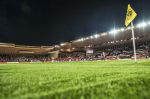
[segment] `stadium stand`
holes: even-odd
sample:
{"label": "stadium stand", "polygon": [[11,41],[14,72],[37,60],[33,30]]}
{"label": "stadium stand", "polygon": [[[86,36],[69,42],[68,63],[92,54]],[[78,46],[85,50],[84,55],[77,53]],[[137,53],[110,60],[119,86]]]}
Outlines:
{"label": "stadium stand", "polygon": [[[127,29],[123,31],[119,31],[115,36],[110,33],[106,32],[106,33],[95,34],[97,35],[87,37],[72,41],[68,44],[69,43],[65,43],[60,46],[62,50],[61,49],[60,57],[64,56],[63,58],[73,57],[74,58],[79,58],[79,60],[95,60],[110,59],[110,60],[117,59],[132,59],[133,57],[133,46],[132,41],[131,30],[132,29],[128,28]],[[135,32],[136,48],[137,53],[137,57],[138,59],[142,59],[149,58],[150,54],[150,28],[144,28],[143,26],[143,29],[139,28],[134,28]],[[93,54],[92,54],[89,56],[86,55],[86,50],[90,48],[91,49],[93,49]],[[74,53],[77,54],[76,51],[81,52],[84,52],[84,56],[82,54],[80,58],[80,53],[79,54],[75,56]],[[64,54],[64,52],[66,52],[66,57]],[[84,59],[82,58],[84,57]],[[69,59],[65,59],[67,60]]]}
{"label": "stadium stand", "polygon": [[31,46],[19,45],[4,43],[0,43],[0,62],[41,62],[50,61],[50,58],[48,53],[52,51],[51,50],[54,48],[50,46]]}
{"label": "stadium stand", "polygon": [[[54,61],[58,62],[69,61],[84,61],[89,60],[87,61],[96,60],[107,60],[126,59],[130,59],[134,58],[133,55],[133,50],[132,41],[131,30],[132,29],[128,28],[127,29],[123,29],[119,30],[120,31],[115,34],[109,33],[110,32],[100,33],[95,35],[64,43],[60,44],[61,45],[47,46],[31,46],[19,45],[4,43],[0,43],[0,62],[41,62]],[[138,27],[134,28],[135,32],[136,48],[137,53],[137,57],[138,59],[142,59],[149,58],[150,56],[150,28],[147,27],[142,29]],[[87,53],[89,51],[92,53]]]}

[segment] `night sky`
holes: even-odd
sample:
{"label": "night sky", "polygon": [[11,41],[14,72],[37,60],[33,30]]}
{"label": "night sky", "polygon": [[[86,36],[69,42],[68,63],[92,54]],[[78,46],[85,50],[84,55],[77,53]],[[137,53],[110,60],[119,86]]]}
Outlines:
{"label": "night sky", "polygon": [[108,31],[112,29],[114,27],[124,27],[124,23],[127,6],[128,3],[130,2],[132,6],[136,11],[139,14],[134,23],[136,23],[135,24],[143,20],[150,20],[150,0],[0,0],[0,42],[5,43],[11,43],[27,45],[50,45],[59,44],[63,42],[69,41],[97,33]]}

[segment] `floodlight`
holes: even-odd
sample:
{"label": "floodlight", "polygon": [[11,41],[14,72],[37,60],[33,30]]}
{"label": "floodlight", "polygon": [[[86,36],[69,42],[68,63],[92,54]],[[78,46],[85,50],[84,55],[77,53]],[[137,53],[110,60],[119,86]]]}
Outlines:
{"label": "floodlight", "polygon": [[147,25],[147,23],[145,22],[141,22],[143,23],[140,23],[136,26],[139,28],[148,26]]}
{"label": "floodlight", "polygon": [[131,29],[130,25],[127,29],[127,30],[131,30]]}
{"label": "floodlight", "polygon": [[87,40],[90,38],[88,37],[84,38]]}
{"label": "floodlight", "polygon": [[114,34],[118,33],[118,30],[114,29],[109,32],[110,34]]}
{"label": "floodlight", "polygon": [[63,46],[66,44],[62,43],[59,45]]}
{"label": "floodlight", "polygon": [[94,37],[97,38],[100,36],[97,34],[95,34]]}
{"label": "floodlight", "polygon": [[91,36],[89,37],[92,39],[95,37]]}
{"label": "floodlight", "polygon": [[83,40],[81,39],[78,40],[79,42]]}
{"label": "floodlight", "polygon": [[81,41],[84,41],[84,38],[81,38]]}
{"label": "floodlight", "polygon": [[120,29],[122,32],[126,30],[123,28]]}
{"label": "floodlight", "polygon": [[84,39],[82,38],[77,40],[79,42],[84,41]]}
{"label": "floodlight", "polygon": [[102,33],[101,36],[106,36],[108,34],[106,33]]}

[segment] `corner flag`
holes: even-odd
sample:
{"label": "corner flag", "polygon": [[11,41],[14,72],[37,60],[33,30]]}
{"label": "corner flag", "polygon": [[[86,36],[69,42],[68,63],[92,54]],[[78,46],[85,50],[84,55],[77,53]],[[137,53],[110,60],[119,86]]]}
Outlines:
{"label": "corner flag", "polygon": [[128,5],[126,17],[125,23],[126,27],[131,23],[132,36],[133,44],[134,58],[135,62],[137,62],[136,50],[135,41],[134,31],[133,20],[136,18],[137,14],[133,9],[129,3]]}
{"label": "corner flag", "polygon": [[131,6],[129,3],[128,5],[126,17],[125,23],[126,27],[136,18],[137,14]]}

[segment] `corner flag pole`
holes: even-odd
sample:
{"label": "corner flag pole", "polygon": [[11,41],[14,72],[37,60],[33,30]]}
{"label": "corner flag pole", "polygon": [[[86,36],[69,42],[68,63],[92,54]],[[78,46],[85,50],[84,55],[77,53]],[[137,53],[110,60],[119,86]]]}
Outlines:
{"label": "corner flag pole", "polygon": [[127,13],[125,23],[126,27],[131,23],[132,36],[133,44],[134,56],[135,64],[137,62],[136,51],[135,38],[134,33],[134,29],[133,20],[136,18],[137,14],[131,6],[132,5],[128,4]]}
{"label": "corner flag pole", "polygon": [[137,61],[136,50],[135,41],[134,28],[133,22],[131,22],[132,34],[133,45],[134,55],[134,60],[136,64]]}

